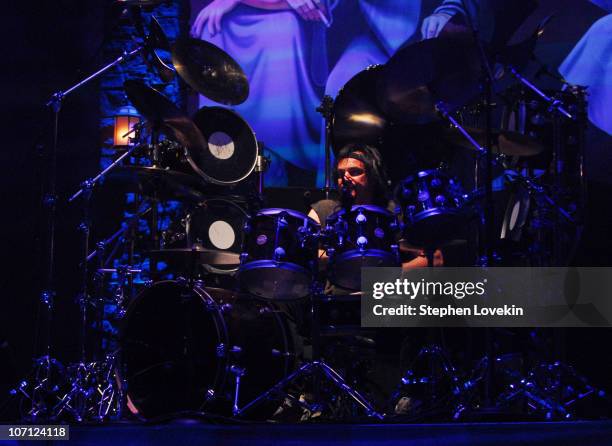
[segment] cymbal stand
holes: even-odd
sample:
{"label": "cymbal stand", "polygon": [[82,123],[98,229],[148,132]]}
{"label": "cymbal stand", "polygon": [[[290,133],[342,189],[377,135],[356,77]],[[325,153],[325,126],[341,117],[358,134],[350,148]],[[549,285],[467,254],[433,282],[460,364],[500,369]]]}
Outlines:
{"label": "cymbal stand", "polygon": [[[321,379],[325,379],[345,394],[365,412],[368,417],[383,420],[385,415],[377,412],[370,402],[358,391],[350,386],[340,374],[326,363],[320,356],[320,335],[319,306],[322,295],[320,290],[311,294],[312,310],[313,319],[311,336],[313,347],[313,356],[312,361],[306,361],[295,371],[247,404],[240,409],[237,405],[241,371],[236,372],[236,394],[233,415],[238,417],[262,402],[273,399],[281,395],[303,406],[312,412],[322,411],[324,405],[321,403],[319,387]],[[305,376],[313,376],[315,403],[303,403],[299,401],[284,390],[291,383]]]}
{"label": "cymbal stand", "polygon": [[[580,226],[579,222],[572,219],[568,214],[564,214],[562,208],[556,204],[559,200],[563,188],[562,179],[567,173],[565,154],[563,152],[563,144],[561,132],[561,119],[576,121],[580,118],[584,121],[586,115],[584,111],[584,100],[576,113],[572,113],[561,100],[547,95],[519,73],[517,69],[511,65],[507,67],[511,74],[522,84],[538,96],[548,107],[548,111],[553,113],[552,119],[553,123],[553,182],[552,197],[545,195],[548,202],[558,211],[554,215],[554,220],[552,226],[553,240],[560,240],[558,215],[562,215],[578,228]],[[580,194],[579,198],[580,206],[584,206],[586,202],[586,182],[584,168],[584,125],[580,128],[579,143],[579,180]],[[552,244],[552,266],[561,266],[566,263],[568,259],[562,259],[557,243]]]}
{"label": "cymbal stand", "polygon": [[334,102],[332,97],[328,95],[325,95],[320,105],[316,110],[318,112],[322,115],[325,121],[325,131],[324,135],[325,153],[325,183],[324,188],[325,194],[325,198],[329,199],[332,188],[331,183],[331,173],[332,169],[331,162],[331,140],[333,116],[333,106]]}
{"label": "cymbal stand", "polygon": [[257,177],[257,198],[260,205],[264,202],[264,198],[265,184],[264,180],[265,176],[265,173],[269,167],[270,163],[270,159],[264,156],[262,146],[264,144],[258,141],[258,152],[255,170]]}
{"label": "cymbal stand", "polygon": [[[489,197],[492,201],[492,174],[492,166],[503,160],[503,156],[492,157],[491,146],[485,148],[481,147],[478,143],[460,124],[449,112],[445,104],[441,101],[436,104],[437,110],[459,131],[463,134],[468,141],[474,146],[478,155],[477,162],[480,160],[480,156],[485,156],[487,160],[487,167],[485,200]],[[484,405],[483,409],[489,409],[493,407],[493,401],[491,393],[494,373],[494,366],[493,335],[490,328],[485,328],[485,363],[486,367],[484,377]],[[493,246],[491,237],[493,233],[491,228],[493,223],[492,203],[488,213],[489,204],[486,204],[485,213],[486,238],[485,243],[487,246],[487,253],[484,257],[485,262],[481,262],[481,266],[488,266],[493,257],[488,257],[493,255]]]}

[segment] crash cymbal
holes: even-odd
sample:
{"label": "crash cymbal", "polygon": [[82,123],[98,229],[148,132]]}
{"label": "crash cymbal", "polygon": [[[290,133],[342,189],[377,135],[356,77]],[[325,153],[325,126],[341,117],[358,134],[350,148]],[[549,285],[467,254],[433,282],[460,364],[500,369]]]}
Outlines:
{"label": "crash cymbal", "polygon": [[199,264],[205,264],[218,267],[227,267],[238,266],[240,263],[240,255],[234,252],[206,249],[196,245],[191,248],[179,248],[165,249],[149,251],[149,254],[176,261],[188,263],[194,258],[191,256],[196,256],[196,262]]}
{"label": "crash cymbal", "polygon": [[150,23],[150,31],[145,40],[145,45],[146,49],[145,54],[145,59],[149,66],[155,70],[161,79],[165,82],[171,82],[175,75],[175,70],[169,61],[165,61],[160,55],[170,51],[170,45],[166,35],[156,17],[152,15]]}
{"label": "crash cymbal", "polygon": [[383,69],[382,65],[374,65],[359,73],[349,80],[340,91],[334,103],[334,116],[332,128],[332,146],[336,154],[346,143],[357,142],[375,145],[379,145],[386,132],[388,124],[387,118],[378,105],[376,95],[376,86]]}
{"label": "crash cymbal", "polygon": [[200,178],[180,172],[155,167],[145,166],[118,166],[106,175],[105,181],[112,185],[117,185],[130,191],[142,194],[149,197],[154,195],[159,199],[163,201],[172,200],[177,200],[198,203],[204,200],[204,184]]}
{"label": "crash cymbal", "polygon": [[481,77],[481,66],[476,45],[466,39],[436,38],[415,43],[398,50],[385,65],[378,82],[377,89],[378,104],[383,111],[395,121],[406,124],[424,124],[439,120],[435,105],[439,101],[443,101],[449,111],[453,111],[478,96]]}
{"label": "crash cymbal", "polygon": [[185,147],[195,150],[199,150],[206,146],[206,141],[197,127],[189,117],[182,113],[174,103],[164,95],[155,89],[138,80],[128,80],[124,82],[124,88],[129,99],[134,106],[149,122],[154,127],[162,128],[166,127],[172,131],[175,140]]}
{"label": "crash cymbal", "polygon": [[[506,155],[513,156],[528,157],[537,155],[541,153],[545,150],[544,146],[534,139],[521,133],[503,130],[493,130],[492,135],[494,143],[494,153],[500,153]],[[448,128],[444,130],[443,136],[448,142],[471,150],[476,148],[456,129]],[[485,129],[467,127],[466,129],[471,136],[477,141],[480,146],[484,147],[486,143],[486,133]]]}
{"label": "crash cymbal", "polygon": [[243,103],[249,96],[249,84],[245,74],[239,64],[220,48],[208,42],[191,38],[183,38],[177,40],[172,49],[172,61],[175,68],[183,80],[201,94],[214,101],[227,105],[237,105]]}

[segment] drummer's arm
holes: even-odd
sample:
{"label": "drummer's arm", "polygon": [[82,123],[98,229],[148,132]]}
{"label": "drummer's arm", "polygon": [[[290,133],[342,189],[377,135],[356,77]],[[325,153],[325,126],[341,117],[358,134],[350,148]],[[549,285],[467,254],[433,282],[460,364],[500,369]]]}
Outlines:
{"label": "drummer's arm", "polygon": [[[406,271],[411,269],[425,267],[429,266],[428,265],[427,257],[422,249],[414,253],[417,255],[412,260],[402,262],[402,270]],[[434,266],[439,267],[444,265],[444,261],[442,251],[438,249],[434,252],[434,256],[433,258],[434,262]]]}

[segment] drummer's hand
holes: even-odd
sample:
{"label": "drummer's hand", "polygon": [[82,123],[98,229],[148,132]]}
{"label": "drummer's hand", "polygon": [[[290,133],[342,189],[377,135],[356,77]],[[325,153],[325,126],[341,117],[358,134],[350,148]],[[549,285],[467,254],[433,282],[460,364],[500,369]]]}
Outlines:
{"label": "drummer's hand", "polygon": [[438,37],[438,36],[444,27],[452,17],[451,15],[443,13],[437,13],[429,16],[424,19],[421,28],[421,32],[423,40],[430,39]]}
{"label": "drummer's hand", "polygon": [[196,18],[191,28],[191,35],[195,38],[201,38],[206,25],[208,32],[211,37],[221,31],[221,21],[224,15],[236,7],[240,2],[240,0],[215,0],[202,9]]}
{"label": "drummer's hand", "polygon": [[321,17],[318,11],[320,11],[326,14],[325,8],[320,0],[286,0],[290,7],[298,13],[304,20],[315,21],[322,21]]}

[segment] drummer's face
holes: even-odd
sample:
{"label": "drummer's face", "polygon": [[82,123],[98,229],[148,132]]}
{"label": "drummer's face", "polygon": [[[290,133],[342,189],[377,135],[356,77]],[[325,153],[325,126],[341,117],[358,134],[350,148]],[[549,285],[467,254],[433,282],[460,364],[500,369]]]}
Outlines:
{"label": "drummer's face", "polygon": [[354,187],[351,192],[352,197],[357,201],[361,198],[366,198],[369,194],[369,185],[365,165],[363,161],[352,158],[344,158],[339,160],[337,167],[338,172],[338,176],[337,180],[339,189],[342,187],[342,178],[344,177],[345,181],[352,183]]}

